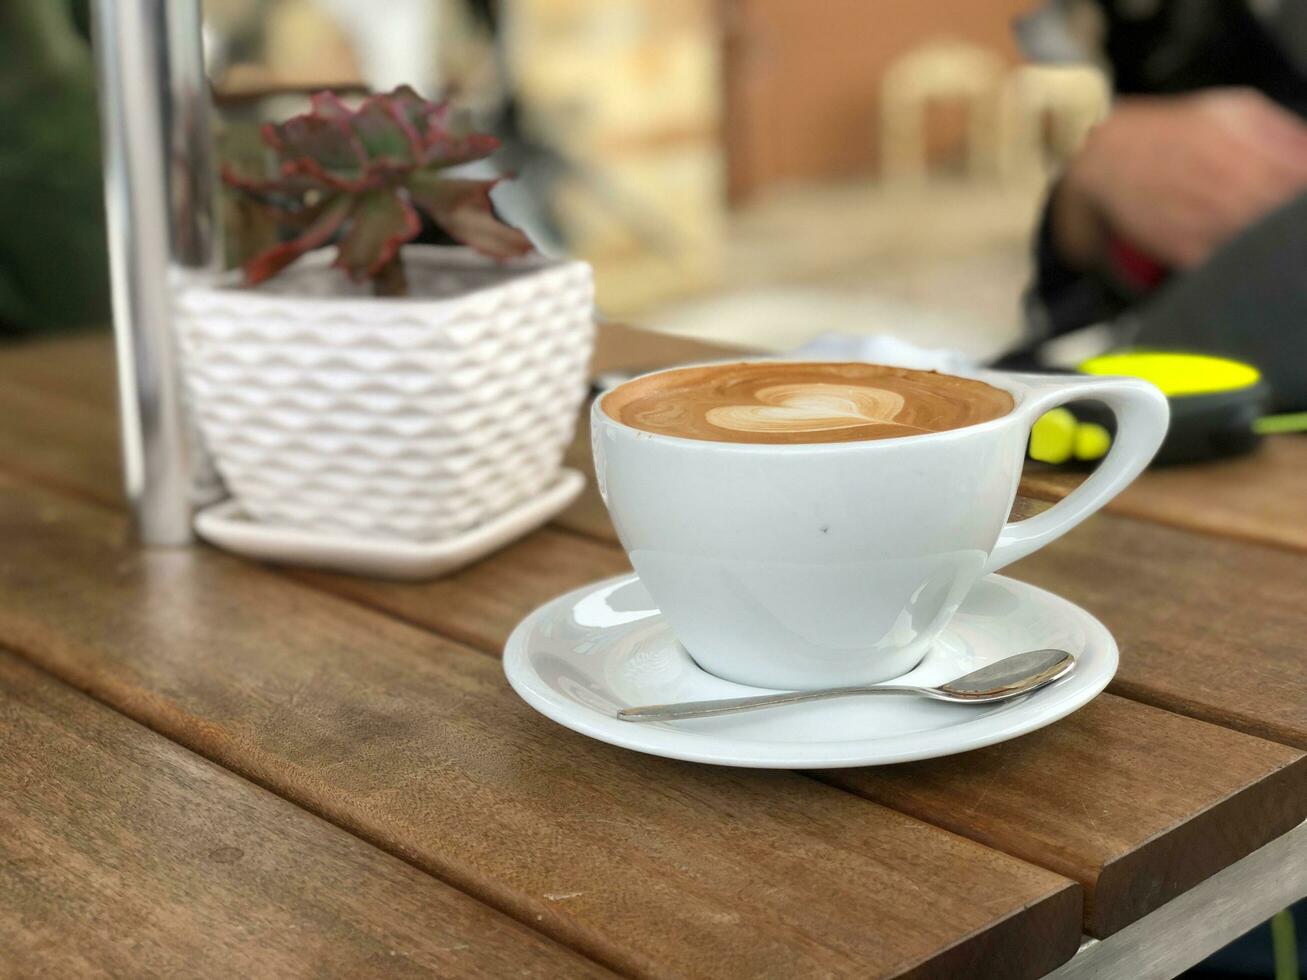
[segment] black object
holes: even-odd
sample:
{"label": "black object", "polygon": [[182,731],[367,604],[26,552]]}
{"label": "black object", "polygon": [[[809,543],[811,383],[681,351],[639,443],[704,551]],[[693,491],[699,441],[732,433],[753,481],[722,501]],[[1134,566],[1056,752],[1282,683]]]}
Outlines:
{"label": "black object", "polygon": [[[1249,453],[1259,445],[1262,437],[1254,431],[1254,423],[1266,413],[1270,400],[1270,389],[1262,382],[1249,387],[1213,393],[1170,397],[1171,421],[1166,437],[1154,460],[1154,465],[1199,462],[1221,457]],[[1066,406],[1079,421],[1101,425],[1115,436],[1115,420],[1110,411],[1098,402],[1078,402]],[[1093,464],[1096,460],[1082,462]]]}

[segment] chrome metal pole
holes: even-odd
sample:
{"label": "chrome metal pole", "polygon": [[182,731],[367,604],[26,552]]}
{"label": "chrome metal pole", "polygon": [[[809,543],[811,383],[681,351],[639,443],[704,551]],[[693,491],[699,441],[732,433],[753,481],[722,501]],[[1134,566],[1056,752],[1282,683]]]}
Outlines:
{"label": "chrome metal pole", "polygon": [[95,0],[93,12],[99,87],[105,191],[126,487],[140,540],[147,545],[174,546],[192,540],[191,517],[197,474],[202,473],[201,452],[187,425],[171,317],[172,292],[187,276],[212,272],[216,262],[215,182],[207,84],[204,76],[199,0]]}

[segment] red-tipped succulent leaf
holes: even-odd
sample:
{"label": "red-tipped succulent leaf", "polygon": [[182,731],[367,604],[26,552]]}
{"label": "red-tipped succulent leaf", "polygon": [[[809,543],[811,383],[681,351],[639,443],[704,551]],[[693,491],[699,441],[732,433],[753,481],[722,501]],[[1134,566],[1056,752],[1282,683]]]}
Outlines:
{"label": "red-tipped succulent leaf", "polygon": [[489,256],[501,259],[526,254],[532,247],[523,233],[497,219],[488,194],[495,181],[447,178],[440,172],[447,167],[483,158],[498,149],[498,141],[488,135],[454,130],[449,104],[426,101],[407,85],[388,93],[369,96],[353,109],[329,91],[313,95],[308,112],[263,128],[263,140],[276,155],[277,173],[264,179],[223,170],[223,181],[258,201],[293,236],[245,263],[246,282],[256,284],[280,271],[304,253],[338,239],[337,265],[357,280],[375,278],[420,231],[419,208],[456,239]]}

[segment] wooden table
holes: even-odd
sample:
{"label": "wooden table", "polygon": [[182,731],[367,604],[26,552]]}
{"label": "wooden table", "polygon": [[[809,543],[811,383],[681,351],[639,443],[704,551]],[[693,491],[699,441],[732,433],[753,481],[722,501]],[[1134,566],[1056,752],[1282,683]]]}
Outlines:
{"label": "wooden table", "polygon": [[[1307,891],[1307,502],[1303,440],[1280,436],[1259,456],[1210,468],[1149,473],[1112,508],[1012,570],[1015,575],[1057,591],[1099,615],[1120,640],[1122,667],[1110,691],[1061,723],[1003,745],[933,762],[812,774],[727,770],[646,757],[590,741],[540,718],[510,692],[495,660],[512,625],[533,607],[564,590],[629,568],[593,495],[556,522],[451,578],[415,586],[259,566],[208,548],[147,552],[129,544],[119,479],[110,339],[98,334],[0,349],[0,951],[0,972],[349,977],[369,975],[1021,977],[1172,975]],[[712,354],[702,346],[612,327],[604,329],[597,367],[649,367]],[[1025,493],[1056,498],[1074,482],[1058,474],[1030,473]]]}

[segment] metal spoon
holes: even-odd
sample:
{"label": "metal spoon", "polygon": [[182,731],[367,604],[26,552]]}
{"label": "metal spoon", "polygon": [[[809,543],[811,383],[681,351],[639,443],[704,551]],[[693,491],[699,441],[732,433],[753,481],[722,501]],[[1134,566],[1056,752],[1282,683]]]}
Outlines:
{"label": "metal spoon", "polygon": [[709,717],[774,706],[810,702],[850,696],[887,694],[912,695],[955,703],[986,704],[1011,699],[1038,689],[1066,675],[1075,667],[1075,657],[1066,651],[1054,649],[1040,649],[1010,656],[936,687],[885,685],[843,687],[729,699],[696,701],[626,708],[617,712],[617,719],[632,722],[647,722]]}

